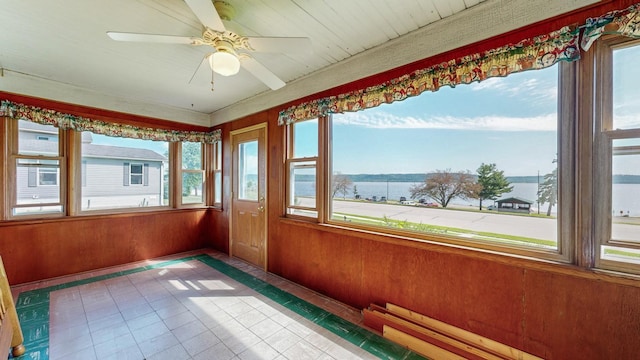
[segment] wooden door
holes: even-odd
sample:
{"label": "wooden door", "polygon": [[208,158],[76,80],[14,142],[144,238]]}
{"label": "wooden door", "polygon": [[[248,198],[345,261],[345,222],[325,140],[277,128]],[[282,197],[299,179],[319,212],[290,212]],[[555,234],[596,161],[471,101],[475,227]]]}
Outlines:
{"label": "wooden door", "polygon": [[242,259],[266,269],[266,203],[266,123],[258,126],[231,132],[233,150],[232,197],[230,244],[231,255]]}

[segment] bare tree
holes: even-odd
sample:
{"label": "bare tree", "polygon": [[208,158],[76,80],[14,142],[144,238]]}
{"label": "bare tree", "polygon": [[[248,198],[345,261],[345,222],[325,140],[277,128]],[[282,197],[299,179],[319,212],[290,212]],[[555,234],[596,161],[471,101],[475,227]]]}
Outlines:
{"label": "bare tree", "polygon": [[437,170],[433,173],[427,175],[424,183],[415,185],[410,188],[411,198],[414,199],[426,196],[432,199],[444,208],[446,208],[451,200],[456,197],[462,199],[477,198],[480,187],[476,182],[474,177],[468,170],[464,172],[452,172],[450,168],[446,170]]}
{"label": "bare tree", "polygon": [[353,185],[352,181],[349,177],[338,172],[333,175],[332,184],[332,194],[331,198],[335,197],[338,192],[342,193],[344,199],[345,198],[349,188]]}

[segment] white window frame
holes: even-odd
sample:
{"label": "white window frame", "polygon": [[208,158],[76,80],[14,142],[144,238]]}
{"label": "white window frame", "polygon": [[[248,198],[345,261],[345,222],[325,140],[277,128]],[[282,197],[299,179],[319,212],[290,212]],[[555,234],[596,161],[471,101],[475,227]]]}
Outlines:
{"label": "white window frame", "polygon": [[[129,165],[129,186],[143,186],[144,184],[145,179],[144,174],[144,163],[134,162],[130,162]],[[133,171],[133,167],[135,166],[139,166],[140,168],[140,173],[134,173]],[[135,183],[133,182],[134,176],[139,177],[140,179],[140,183]]]}

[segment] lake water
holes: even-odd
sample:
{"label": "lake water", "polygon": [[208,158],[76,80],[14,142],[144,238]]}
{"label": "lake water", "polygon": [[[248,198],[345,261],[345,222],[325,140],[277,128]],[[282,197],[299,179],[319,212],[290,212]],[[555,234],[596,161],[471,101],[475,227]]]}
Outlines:
{"label": "lake water", "polygon": [[[358,193],[363,199],[375,196],[379,199],[384,195],[387,199],[398,201],[402,196],[410,200],[410,187],[416,184],[412,182],[354,182],[345,197],[349,199],[354,199],[353,186],[356,186]],[[616,215],[622,210],[625,215],[634,216],[640,216],[640,184],[613,184],[613,210]],[[499,198],[517,197],[529,200],[533,202],[533,211],[537,211],[537,197],[538,185],[535,183],[512,183],[513,187],[513,191],[503,195]],[[300,196],[309,196],[313,195],[314,189],[314,183],[310,182],[296,182],[296,193]],[[452,205],[478,207],[480,202],[474,199],[464,200],[455,198],[449,203]],[[546,213],[549,204],[543,203],[540,208],[540,213]],[[493,205],[493,201],[483,201],[483,206]],[[335,198],[342,198],[343,194],[339,192]],[[556,212],[555,205],[552,209],[552,213]],[[433,200],[427,199],[430,203]]]}

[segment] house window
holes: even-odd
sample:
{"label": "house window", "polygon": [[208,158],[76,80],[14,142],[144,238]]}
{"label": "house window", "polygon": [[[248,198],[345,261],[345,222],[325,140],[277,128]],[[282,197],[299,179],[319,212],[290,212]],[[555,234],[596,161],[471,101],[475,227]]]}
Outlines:
{"label": "house window", "polygon": [[129,166],[130,170],[129,171],[129,183],[127,184],[125,179],[125,185],[142,185],[145,178],[144,174],[144,170],[146,166],[147,172],[147,178],[146,176],[147,181],[146,185],[148,186],[148,164],[132,163],[130,164],[125,162],[125,166]]}
{"label": "house window", "polygon": [[598,94],[596,103],[600,106],[596,113],[596,149],[594,167],[602,171],[596,171],[595,197],[597,205],[596,210],[596,235],[599,240],[599,249],[597,253],[598,266],[607,269],[640,273],[640,102],[640,89],[636,86],[640,80],[640,72],[635,65],[640,61],[640,42],[618,37],[614,37],[600,42],[597,47],[599,63]]}
{"label": "house window", "polygon": [[[444,87],[439,90],[366,110],[332,115],[328,118],[297,122],[288,126],[288,143],[286,207],[287,215],[317,219],[321,222],[424,239],[436,238],[446,242],[488,249],[498,249],[520,254],[533,254],[569,262],[568,251],[562,252],[560,219],[563,215],[559,177],[566,176],[572,160],[562,154],[567,144],[560,141],[558,102],[559,65],[541,70],[523,72],[454,88]],[[319,155],[328,154],[328,170],[321,171]]]}
{"label": "house window", "polygon": [[293,123],[288,128],[288,158],[286,163],[287,173],[287,184],[286,203],[287,215],[319,219],[319,194],[322,189],[318,168],[319,158],[319,142],[321,129],[320,124],[320,119],[315,119]]}
{"label": "house window", "polygon": [[81,211],[113,211],[119,209],[126,209],[169,206],[169,146],[168,142],[111,137],[84,131],[78,138],[80,142],[81,159],[78,163],[81,173],[78,183],[78,187],[81,191],[80,206]]}
{"label": "house window", "polygon": [[56,167],[42,167],[38,168],[38,182],[39,186],[57,186],[59,182],[58,181],[59,174],[57,165]]}
{"label": "house window", "polygon": [[205,200],[204,189],[205,172],[203,166],[203,144],[198,142],[181,142],[181,182],[182,186],[181,191],[181,204],[203,204]]}
{"label": "house window", "polygon": [[[60,135],[59,129],[50,125],[43,125],[23,120],[15,121],[10,119],[8,125],[10,137],[10,161],[15,165],[9,168],[9,177],[16,180],[10,202],[11,212],[8,217],[17,216],[33,216],[62,215],[65,208],[63,192],[64,184],[60,174],[64,173],[64,157],[58,139]],[[38,139],[42,133],[50,134],[50,141],[43,142]]]}

